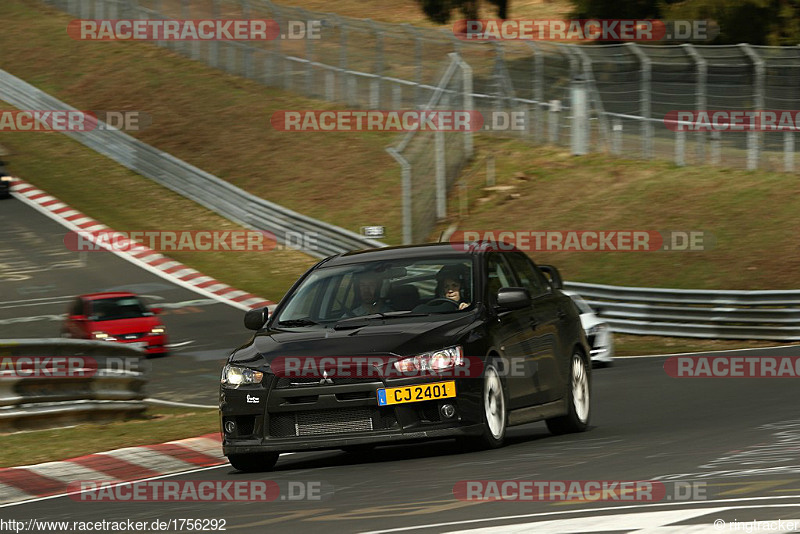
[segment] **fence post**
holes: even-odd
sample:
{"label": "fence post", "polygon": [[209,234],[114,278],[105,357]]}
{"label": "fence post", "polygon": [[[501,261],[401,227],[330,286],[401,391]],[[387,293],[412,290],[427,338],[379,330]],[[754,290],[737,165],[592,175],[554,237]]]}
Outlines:
{"label": "fence post", "polygon": [[676,130],[675,145],[675,164],[678,166],[685,166],[685,144],[686,132],[681,129]]}
{"label": "fence post", "polygon": [[623,125],[621,119],[618,117],[614,117],[613,121],[612,130],[612,154],[616,155],[620,155],[622,151],[622,145]]}
{"label": "fence post", "polygon": [[552,100],[549,102],[548,123],[548,139],[550,144],[557,144],[559,135],[559,114],[561,110],[561,100]]}
{"label": "fence post", "polygon": [[413,35],[414,45],[414,72],[415,80],[413,102],[414,102],[413,109],[419,108],[424,100],[422,93],[423,73],[423,54],[422,39],[419,30],[410,24],[404,23],[402,26],[405,30]]}
{"label": "fence post", "polygon": [[[752,62],[754,69],[754,104],[755,110],[760,111],[764,110],[764,85],[765,69],[764,62],[752,48],[748,44],[742,43],[739,46]],[[747,170],[754,170],[758,168],[761,148],[762,135],[759,131],[749,130],[747,134]]]}
{"label": "fence post", "polygon": [[721,132],[715,130],[711,132],[711,165],[719,165],[721,162]]}
{"label": "fence post", "polygon": [[381,105],[381,94],[384,71],[383,36],[383,33],[374,21],[367,20],[374,33],[376,41],[376,57],[374,67],[374,71],[375,77],[371,78],[370,83],[370,90],[369,103],[370,109],[378,109]]}
{"label": "fence post", "polygon": [[[214,68],[218,68],[219,64],[219,40],[213,39],[208,42],[209,65]],[[216,20],[220,18],[220,6],[219,4],[220,0],[212,0],[212,18]]]}
{"label": "fence post", "polygon": [[533,54],[533,77],[532,81],[534,106],[533,104],[533,129],[535,142],[541,143],[543,133],[542,122],[542,107],[544,103],[543,88],[543,81],[544,59],[539,46],[533,41],[528,42]]}
{"label": "fence post", "polygon": [[[474,112],[473,89],[473,76],[472,69],[468,63],[466,63],[460,55],[453,53],[449,54],[451,61],[455,61],[460,69],[463,95],[463,111]],[[471,159],[474,154],[474,142],[473,137],[475,133],[470,129],[464,133],[464,150],[467,159]]]}
{"label": "fence post", "polygon": [[495,154],[488,154],[486,161],[486,187],[492,187],[496,185],[495,160]]}
{"label": "fence post", "polygon": [[589,134],[588,130],[589,126],[587,107],[587,91],[586,82],[581,76],[572,80],[570,88],[571,102],[571,113],[572,117],[571,128],[571,151],[573,155],[584,155],[588,153],[587,147]]}
{"label": "fence post", "polygon": [[[690,58],[692,58],[696,66],[696,90],[695,111],[706,110],[707,104],[707,62],[696,50],[691,44],[686,43],[681,45],[686,51]],[[698,160],[701,164],[705,162],[705,150],[706,134],[702,131],[696,131],[696,147]]]}
{"label": "fence post", "polygon": [[626,43],[631,49],[635,55],[639,58],[641,67],[640,76],[641,111],[642,119],[641,129],[642,141],[642,153],[644,158],[648,159],[652,158],[653,136],[653,130],[651,120],[651,80],[652,70],[650,58],[634,43]]}
{"label": "fence post", "polygon": [[447,208],[446,204],[447,198],[446,153],[444,131],[438,130],[434,134],[435,140],[435,168],[436,190],[436,210],[438,219],[444,219],[447,215]]}
{"label": "fence post", "polygon": [[412,228],[412,195],[411,191],[412,181],[412,171],[410,163],[393,147],[390,147],[385,150],[401,165],[402,187],[402,224],[403,244],[411,244],[413,241]]}
{"label": "fence post", "polygon": [[784,131],[784,172],[794,172],[794,131]]}

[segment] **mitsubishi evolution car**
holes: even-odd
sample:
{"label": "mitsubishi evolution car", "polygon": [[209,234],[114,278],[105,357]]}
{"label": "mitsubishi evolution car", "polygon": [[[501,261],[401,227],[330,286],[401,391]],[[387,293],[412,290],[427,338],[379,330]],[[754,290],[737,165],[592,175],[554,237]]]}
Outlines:
{"label": "mitsubishi evolution car", "polygon": [[459,248],[449,244],[405,246],[344,253],[320,261],[296,282],[271,314],[266,308],[247,311],[244,324],[257,333],[231,354],[222,372],[219,399],[223,451],[234,468],[244,471],[270,470],[282,452],[321,449],[361,450],[382,444],[435,439],[454,438],[474,448],[502,447],[509,426],[544,420],[553,434],[586,430],[590,414],[590,351],[575,303],[562,292],[559,272],[552,266],[539,267],[524,253],[481,243]]}

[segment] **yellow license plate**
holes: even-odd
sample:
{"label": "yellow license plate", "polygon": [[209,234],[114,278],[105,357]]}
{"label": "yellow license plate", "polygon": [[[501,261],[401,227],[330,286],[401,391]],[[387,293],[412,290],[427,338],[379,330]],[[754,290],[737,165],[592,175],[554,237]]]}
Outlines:
{"label": "yellow license plate", "polygon": [[428,384],[382,389],[378,389],[378,404],[382,406],[431,400],[456,397],[455,381]]}

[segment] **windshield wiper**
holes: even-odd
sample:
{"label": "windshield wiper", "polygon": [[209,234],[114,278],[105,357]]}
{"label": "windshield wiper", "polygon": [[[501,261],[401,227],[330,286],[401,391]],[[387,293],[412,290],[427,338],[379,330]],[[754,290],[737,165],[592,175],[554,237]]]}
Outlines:
{"label": "windshield wiper", "polygon": [[319,324],[307,318],[302,318],[300,319],[296,319],[281,321],[277,322],[278,326],[293,327],[313,326]]}
{"label": "windshield wiper", "polygon": [[334,326],[334,329],[341,329],[358,327],[362,326],[362,323],[367,323],[374,320],[383,319],[402,317],[421,317],[431,315],[427,313],[416,313],[412,311],[388,311],[390,312],[377,313],[347,318],[339,320]]}

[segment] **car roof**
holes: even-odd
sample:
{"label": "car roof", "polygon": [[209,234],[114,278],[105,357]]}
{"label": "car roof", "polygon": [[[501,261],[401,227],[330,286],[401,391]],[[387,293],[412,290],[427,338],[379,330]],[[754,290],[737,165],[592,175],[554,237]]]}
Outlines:
{"label": "car roof", "polygon": [[117,297],[136,297],[135,293],[127,292],[115,291],[117,292],[102,292],[80,295],[80,298],[87,300],[98,300]]}
{"label": "car roof", "polygon": [[[467,258],[496,250],[491,243],[483,242],[470,245],[465,250],[457,243],[443,242],[441,243],[433,243],[385,247],[381,248],[352,251],[333,256],[324,261],[324,267],[333,266],[355,264],[374,261],[386,261],[413,257],[422,258]],[[514,248],[510,250],[503,249],[502,252],[512,252],[518,250]]]}

